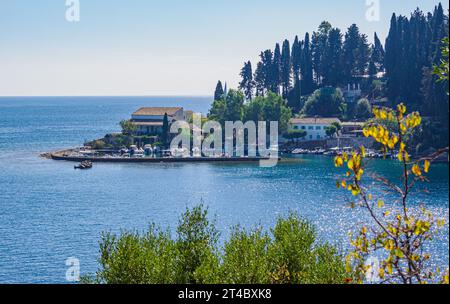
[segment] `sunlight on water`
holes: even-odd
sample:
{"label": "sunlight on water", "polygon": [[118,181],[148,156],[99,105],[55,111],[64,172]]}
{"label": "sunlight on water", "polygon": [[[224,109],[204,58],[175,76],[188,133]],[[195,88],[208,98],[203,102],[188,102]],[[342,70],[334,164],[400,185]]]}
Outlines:
{"label": "sunlight on water", "polygon": [[[225,239],[233,225],[239,224],[245,227],[271,227],[278,217],[294,211],[311,220],[318,228],[320,239],[334,243],[344,250],[348,247],[347,233],[356,225],[367,220],[366,214],[359,210],[350,210],[346,204],[349,198],[345,192],[336,189],[335,180],[340,174],[334,167],[329,157],[302,157],[284,162],[273,168],[260,168],[254,165],[178,164],[97,164],[91,171],[74,171],[72,163],[50,161],[38,157],[40,152],[79,145],[88,140],[119,130],[118,122],[140,106],[181,105],[196,111],[207,112],[210,100],[206,98],[178,98],[74,98],[0,99],[0,282],[64,282],[66,269],[65,260],[69,257],[76,257],[80,260],[82,274],[95,272],[97,264],[99,234],[103,231],[118,232],[122,229],[146,229],[150,222],[175,228],[179,214],[187,207],[203,201],[217,217],[217,224]],[[448,165],[432,166],[431,183],[425,185],[432,194],[418,192],[414,207],[424,202],[430,210],[442,217],[448,218]],[[448,265],[448,226],[435,240],[430,249],[436,265]],[[398,176],[397,168],[391,161],[375,161],[371,168],[393,178]]]}

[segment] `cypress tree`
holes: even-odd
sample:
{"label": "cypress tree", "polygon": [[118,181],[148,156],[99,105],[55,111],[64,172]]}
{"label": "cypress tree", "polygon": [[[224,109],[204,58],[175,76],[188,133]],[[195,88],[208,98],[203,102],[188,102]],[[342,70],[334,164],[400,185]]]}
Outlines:
{"label": "cypress tree", "polygon": [[283,90],[283,98],[287,98],[287,95],[291,85],[291,65],[290,44],[288,40],[284,40],[282,47],[281,62],[281,83]]}
{"label": "cypress tree", "polygon": [[219,80],[216,86],[215,92],[214,95],[214,100],[219,100],[223,97],[224,93],[224,88],[223,90],[222,82]]}
{"label": "cypress tree", "polygon": [[168,147],[169,126],[168,116],[166,112],[163,119],[162,134],[161,139],[164,149],[167,149]]}
{"label": "cypress tree", "polygon": [[391,18],[389,34],[386,40],[385,48],[386,52],[385,59],[385,67],[387,82],[387,93],[388,97],[392,104],[396,102],[399,94],[400,82],[397,66],[397,64],[401,55],[400,52],[401,48],[399,46],[399,34],[397,18],[394,13]]}
{"label": "cypress tree", "polygon": [[280,49],[280,45],[277,43],[274,50],[273,57],[271,72],[270,78],[271,86],[270,90],[275,93],[279,95],[279,90],[281,79],[281,74],[280,76],[281,70],[281,63],[282,57]]}
{"label": "cypress tree", "polygon": [[315,88],[313,76],[313,64],[312,60],[311,49],[310,38],[309,33],[306,33],[302,49],[300,72],[301,74],[301,90],[302,94],[307,95],[311,94]]}
{"label": "cypress tree", "polygon": [[374,34],[374,43],[372,47],[371,57],[371,61],[376,65],[377,71],[383,71],[384,69],[384,62],[385,52],[383,46],[380,41],[376,32]]}
{"label": "cypress tree", "polygon": [[291,58],[292,64],[292,69],[294,77],[294,79],[299,79],[300,75],[301,58],[302,54],[301,45],[299,41],[299,40],[297,35],[294,40],[294,42],[292,46],[292,55],[291,53],[292,59]]}

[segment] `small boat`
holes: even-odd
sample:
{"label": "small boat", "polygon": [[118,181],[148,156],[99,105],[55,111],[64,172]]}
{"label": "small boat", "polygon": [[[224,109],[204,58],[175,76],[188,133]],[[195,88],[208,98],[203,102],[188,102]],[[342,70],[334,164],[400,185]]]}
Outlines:
{"label": "small boat", "polygon": [[88,161],[84,161],[80,163],[80,165],[74,167],[75,170],[79,169],[82,170],[87,169],[91,169],[93,166],[92,162]]}

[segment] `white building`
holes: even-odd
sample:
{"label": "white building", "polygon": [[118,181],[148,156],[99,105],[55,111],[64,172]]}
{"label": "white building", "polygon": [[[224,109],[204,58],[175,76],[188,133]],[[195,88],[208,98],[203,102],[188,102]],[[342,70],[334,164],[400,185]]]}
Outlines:
{"label": "white building", "polygon": [[306,136],[303,140],[307,141],[316,140],[322,140],[327,138],[326,132],[326,128],[330,126],[334,123],[338,123],[341,124],[341,121],[337,118],[295,118],[290,120],[289,128],[291,131],[300,130],[306,131]]}
{"label": "white building", "polygon": [[[168,119],[169,125],[176,121],[181,120],[185,120],[186,116],[184,111],[182,107],[146,107],[138,110],[132,114],[131,121],[137,128],[137,133],[140,135],[156,135],[162,133],[163,123],[165,114],[168,114]],[[186,114],[190,113],[190,111],[186,111]]]}
{"label": "white building", "polygon": [[348,84],[347,88],[343,90],[343,96],[345,99],[347,103],[354,103],[358,101],[362,96],[362,91],[360,85],[361,84],[352,84],[354,85]]}

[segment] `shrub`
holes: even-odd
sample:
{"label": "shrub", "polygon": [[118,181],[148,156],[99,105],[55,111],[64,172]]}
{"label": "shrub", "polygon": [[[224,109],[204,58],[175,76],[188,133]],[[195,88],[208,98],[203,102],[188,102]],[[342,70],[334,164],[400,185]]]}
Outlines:
{"label": "shrub", "polygon": [[119,236],[108,233],[102,235],[100,243],[100,267],[95,276],[83,277],[83,283],[130,284],[184,284],[188,283],[203,284],[221,283],[232,284],[248,284],[289,283],[293,284],[312,283],[320,284],[325,283],[344,283],[354,276],[345,272],[345,263],[334,247],[327,244],[321,244],[316,241],[316,230],[308,221],[301,219],[293,213],[286,219],[279,219],[274,229],[267,233],[260,228],[249,232],[238,227],[234,229],[230,237],[220,249],[218,245],[218,233],[213,222],[208,221],[208,210],[201,205],[185,211],[179,222],[176,239],[172,239],[171,234],[152,225],[148,232],[143,235],[135,232],[124,232]]}
{"label": "shrub", "polygon": [[191,210],[187,209],[180,219],[177,230],[178,240],[177,238],[178,261],[179,266],[178,277],[179,282],[184,283],[200,283],[196,278],[196,270],[202,266],[205,263],[211,262],[212,255],[215,255],[215,252],[219,235],[214,224],[209,222],[207,215],[208,213],[207,209],[203,208],[203,204],[195,207]]}
{"label": "shrub", "polygon": [[371,115],[371,107],[370,102],[365,98],[363,98],[358,101],[356,106],[355,113],[356,117],[362,119],[366,119],[370,117]]}
{"label": "shrub", "polygon": [[345,102],[343,95],[340,89],[330,87],[326,87],[315,91],[308,99],[304,106],[303,111],[306,115],[312,116],[316,116],[316,115],[325,117],[332,116],[337,116],[342,114],[342,107]]}
{"label": "shrub", "polygon": [[222,283],[231,284],[265,284],[270,283],[270,275],[268,253],[268,246],[270,242],[270,238],[267,234],[263,233],[261,229],[256,230],[250,233],[236,227],[229,241],[225,244],[224,249],[223,261],[220,270]]}

